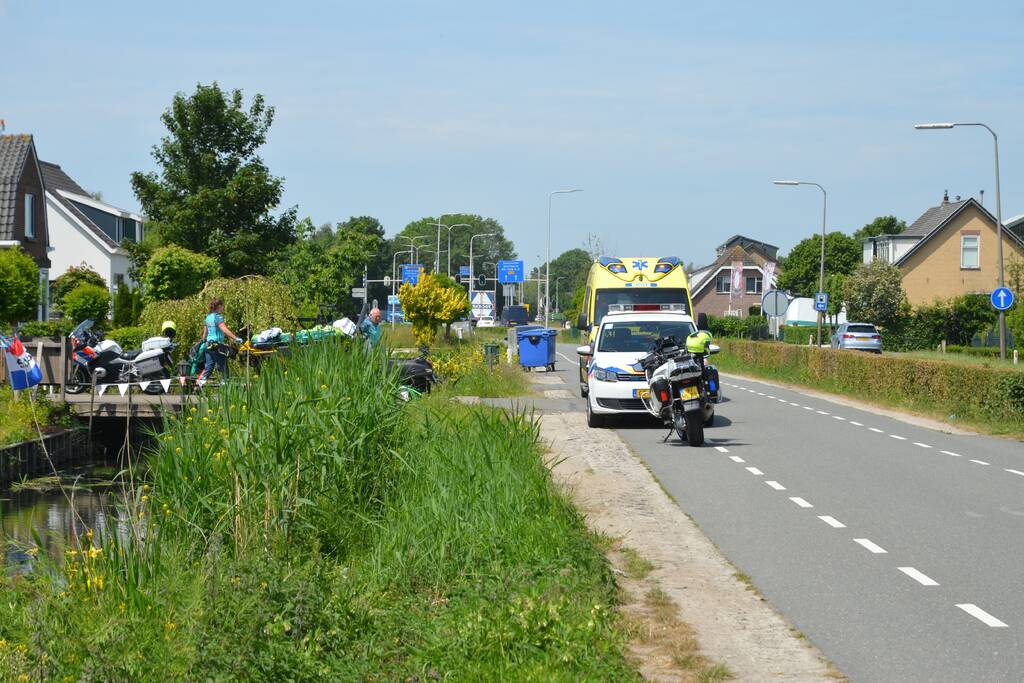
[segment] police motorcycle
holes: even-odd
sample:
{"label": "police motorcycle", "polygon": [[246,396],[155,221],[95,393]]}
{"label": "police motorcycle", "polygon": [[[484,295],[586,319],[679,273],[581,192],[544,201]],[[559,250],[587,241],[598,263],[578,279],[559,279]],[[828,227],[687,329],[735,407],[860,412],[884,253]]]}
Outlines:
{"label": "police motorcycle", "polygon": [[645,372],[650,389],[650,397],[644,400],[644,405],[651,414],[661,419],[671,429],[665,440],[675,431],[679,438],[694,446],[701,446],[704,442],[704,427],[714,421],[714,404],[718,396],[717,371],[705,363],[706,356],[719,352],[719,347],[711,343],[711,334],[702,331],[689,335],[683,343],[671,336],[659,339],[649,353],[633,367]]}
{"label": "police motorcycle", "polygon": [[171,378],[173,367],[172,352],[178,347],[173,341],[177,328],[173,321],[165,321],[162,327],[162,334],[145,340],[140,349],[125,352],[115,340],[103,339],[103,335],[93,329],[94,321],[87,318],[68,335],[72,346],[72,368],[66,382],[65,392],[78,395],[91,385],[94,379],[98,383],[109,383],[152,382],[143,391],[148,394],[159,394],[164,390],[158,380]]}

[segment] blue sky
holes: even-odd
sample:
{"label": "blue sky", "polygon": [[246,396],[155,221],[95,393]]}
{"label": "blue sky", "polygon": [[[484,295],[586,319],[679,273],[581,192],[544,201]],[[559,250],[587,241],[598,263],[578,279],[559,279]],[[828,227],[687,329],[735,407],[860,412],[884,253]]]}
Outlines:
{"label": "blue sky", "polygon": [[216,80],[224,87],[263,93],[278,114],[263,155],[273,172],[286,178],[285,202],[319,223],[364,214],[378,216],[392,234],[417,217],[468,211],[499,219],[529,265],[543,254],[548,191],[580,186],[584,193],[555,198],[552,254],[580,245],[588,231],[599,236],[610,254],[674,254],[699,264],[712,259],[714,246],[737,232],[788,248],[820,226],[820,195],[815,188],[774,187],[773,178],[816,180],[829,189],[829,227],[851,231],[878,215],[891,213],[909,221],[940,200],[944,189],[966,196],[985,190],[985,206],[994,207],[992,144],[984,129],[915,132],[915,121],[984,120],[1001,134],[1003,217],[1024,213],[1024,53],[1019,36],[1024,7],[1020,2],[696,3],[671,2],[455,3],[446,2],[294,3],[85,3],[0,0],[5,65],[0,71],[0,112],[9,132],[33,133],[42,159],[59,163],[85,187],[126,208],[138,208],[128,181],[129,172],[154,168],[149,150],[164,132],[158,119],[175,92]]}

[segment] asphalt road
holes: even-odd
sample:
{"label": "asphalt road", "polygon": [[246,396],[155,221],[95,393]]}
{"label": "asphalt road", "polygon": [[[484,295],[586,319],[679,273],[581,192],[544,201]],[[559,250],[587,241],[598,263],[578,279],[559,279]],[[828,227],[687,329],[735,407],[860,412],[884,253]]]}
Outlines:
{"label": "asphalt road", "polygon": [[[723,552],[792,623],[853,681],[1024,681],[1024,444],[981,436],[954,436],[756,381],[722,376],[726,400],[718,406],[715,426],[706,431],[707,445],[692,449],[673,437],[663,443],[666,430],[645,420],[620,420],[611,424],[646,463],[665,488]],[[574,347],[559,345],[559,369],[571,389],[577,389]]]}

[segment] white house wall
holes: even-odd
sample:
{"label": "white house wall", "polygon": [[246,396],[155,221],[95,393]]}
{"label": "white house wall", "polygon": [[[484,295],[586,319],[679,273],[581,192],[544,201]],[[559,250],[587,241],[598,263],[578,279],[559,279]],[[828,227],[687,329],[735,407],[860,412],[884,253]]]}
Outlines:
{"label": "white house wall", "polygon": [[123,274],[128,282],[127,274],[130,263],[128,257],[119,250],[112,250],[89,231],[79,226],[75,217],[71,215],[63,205],[53,199],[47,192],[46,201],[47,217],[50,234],[50,243],[52,250],[49,255],[51,260],[50,277],[51,281],[68,271],[71,266],[79,266],[84,262],[106,279],[109,287],[113,290],[117,274]]}

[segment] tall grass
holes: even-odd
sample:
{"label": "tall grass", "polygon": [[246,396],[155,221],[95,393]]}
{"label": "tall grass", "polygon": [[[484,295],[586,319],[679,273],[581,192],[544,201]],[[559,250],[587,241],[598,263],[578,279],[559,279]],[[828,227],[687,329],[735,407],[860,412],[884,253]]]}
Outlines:
{"label": "tall grass", "polygon": [[614,613],[614,581],[574,509],[552,486],[538,448],[536,427],[530,417],[454,404],[440,395],[407,404],[398,403],[396,380],[382,355],[330,343],[304,349],[287,364],[269,366],[252,385],[231,384],[168,426],[150,460],[149,475],[130,495],[130,514],[107,533],[85,538],[63,565],[26,577],[0,579],[0,676],[38,680],[454,680],[636,680],[622,654],[623,642]]}

